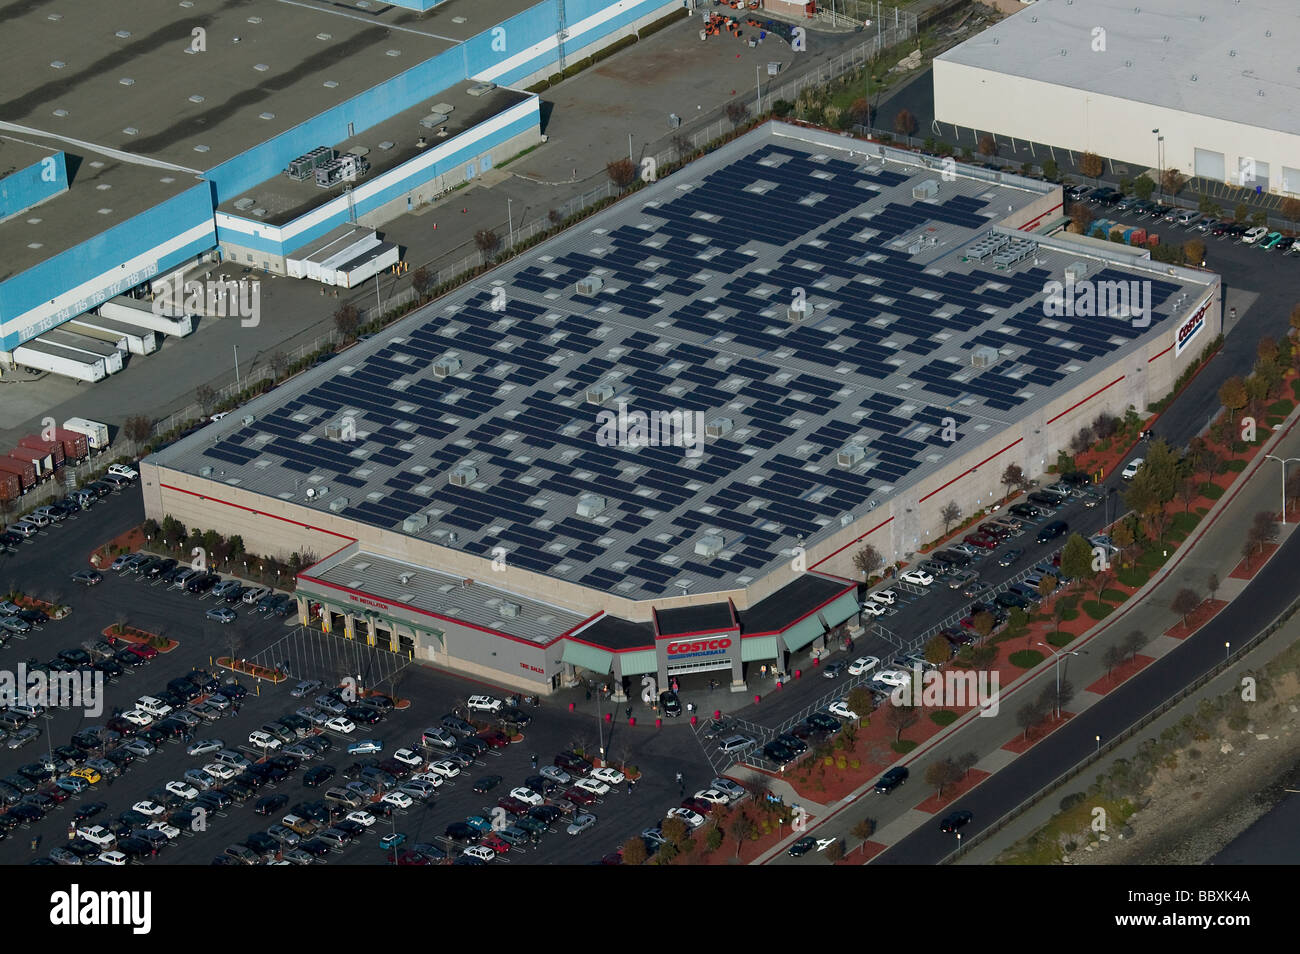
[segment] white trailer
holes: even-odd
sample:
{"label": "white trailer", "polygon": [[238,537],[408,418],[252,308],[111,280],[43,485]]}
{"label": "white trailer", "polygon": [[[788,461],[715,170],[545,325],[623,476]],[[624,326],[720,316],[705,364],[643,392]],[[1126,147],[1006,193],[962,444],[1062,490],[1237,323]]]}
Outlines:
{"label": "white trailer", "polygon": [[40,336],[40,340],[72,351],[102,358],[107,373],[112,374],[121,371],[124,365],[124,352],[118,349],[115,345],[59,328],[55,328]]}
{"label": "white trailer", "polygon": [[97,382],[105,378],[109,373],[102,358],[72,351],[56,345],[51,345],[38,338],[28,341],[14,349],[9,356],[14,364],[21,367],[45,371],[82,381]]}
{"label": "white trailer", "polygon": [[76,333],[112,343],[121,350],[137,355],[148,355],[158,350],[158,337],[155,331],[142,329],[111,318],[88,314],[66,322],[62,327]]}
{"label": "white trailer", "polygon": [[62,426],[66,430],[85,435],[88,440],[88,445],[90,450],[97,453],[107,449],[109,444],[109,431],[105,424],[77,417],[67,419]]}
{"label": "white trailer", "polygon": [[294,252],[286,258],[286,270],[289,277],[306,278],[331,286],[353,288],[399,261],[399,249],[395,244],[380,240],[373,230],[350,225],[341,226]]}
{"label": "white trailer", "polygon": [[183,337],[192,333],[195,327],[194,316],[187,314],[176,317],[154,314],[151,303],[120,297],[100,304],[98,311],[100,316],[117,320],[139,328],[151,330],[162,334]]}

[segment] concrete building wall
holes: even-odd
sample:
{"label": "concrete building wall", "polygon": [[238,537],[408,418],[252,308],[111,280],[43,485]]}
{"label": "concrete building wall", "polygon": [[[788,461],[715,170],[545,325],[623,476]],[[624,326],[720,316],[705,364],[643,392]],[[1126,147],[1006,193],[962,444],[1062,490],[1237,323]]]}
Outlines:
{"label": "concrete building wall", "polygon": [[[933,70],[935,117],[941,123],[953,123],[1002,136],[1051,144],[1058,148],[1092,152],[1133,165],[1131,174],[1174,168],[1189,176],[1194,171],[1197,148],[1223,154],[1227,180],[1236,182],[1244,159],[1268,164],[1267,193],[1300,195],[1300,176],[1285,176],[1299,181],[1284,181],[1284,167],[1300,168],[1300,136],[1128,99],[1118,98],[955,63],[936,58]],[[1155,128],[1164,136],[1162,160],[1159,152]]]}

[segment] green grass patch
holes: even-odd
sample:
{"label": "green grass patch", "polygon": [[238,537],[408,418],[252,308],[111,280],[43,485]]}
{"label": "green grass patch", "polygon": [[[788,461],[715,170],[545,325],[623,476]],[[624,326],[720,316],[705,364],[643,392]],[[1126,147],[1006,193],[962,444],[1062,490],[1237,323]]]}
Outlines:
{"label": "green grass patch", "polygon": [[1076,637],[1071,633],[1057,630],[1050,633],[1045,637],[1048,644],[1055,648],[1061,648],[1073,641]]}
{"label": "green grass patch", "polygon": [[1150,572],[1144,568],[1138,567],[1128,567],[1119,569],[1116,574],[1118,580],[1125,585],[1137,589],[1144,585],[1148,580],[1150,576]]}
{"label": "green grass patch", "polygon": [[1226,466],[1226,470],[1236,473],[1239,473],[1244,470],[1247,464],[1247,460],[1237,459],[1232,459],[1227,462]]}
{"label": "green grass patch", "polygon": [[1117,604],[1122,603],[1128,599],[1128,594],[1118,589],[1109,588],[1102,591],[1101,597],[1104,601]]}
{"label": "green grass patch", "polygon": [[1268,406],[1267,412],[1272,415],[1279,415],[1284,417],[1290,413],[1294,408],[1294,402],[1285,399],[1281,399]]}
{"label": "green grass patch", "polygon": [[1092,600],[1087,600],[1082,603],[1082,607],[1089,617],[1096,621],[1100,621],[1110,614],[1114,608],[1109,604]]}
{"label": "green grass patch", "polygon": [[891,744],[891,749],[900,754],[906,754],[916,748],[918,743],[912,740],[903,740]]}
{"label": "green grass patch", "polygon": [[930,718],[937,725],[944,727],[949,725],[956,721],[959,717],[957,713],[950,710],[942,710],[931,713]]}
{"label": "green grass patch", "polygon": [[1011,664],[1020,668],[1027,669],[1034,667],[1044,659],[1044,655],[1036,650],[1029,649],[1016,652],[1012,654],[1008,657]]}
{"label": "green grass patch", "polygon": [[1141,553],[1137,561],[1138,565],[1145,568],[1150,571],[1157,569],[1162,566],[1167,559],[1166,553],[1169,546],[1162,546],[1154,545]]}
{"label": "green grass patch", "polygon": [[540,144],[535,144],[510,157],[504,161],[497,164],[495,168],[502,168],[509,164],[526,155],[538,148]]}
{"label": "green grass patch", "polygon": [[1096,807],[1104,807],[1109,831],[1121,829],[1138,807],[1128,799],[1100,800],[1089,796],[1068,810],[1057,814],[1044,826],[1026,838],[1012,846],[997,859],[997,864],[1032,865],[1059,865],[1063,853],[1061,847],[1062,842],[1072,841],[1079,845],[1086,845],[1097,837],[1090,829]]}
{"label": "green grass patch", "polygon": [[1077,619],[1079,615],[1078,606],[1080,597],[1076,595],[1062,597],[1054,610],[1059,608],[1062,612],[1061,618],[1065,621]]}
{"label": "green grass patch", "polygon": [[1200,516],[1189,512],[1176,514],[1171,523],[1171,532],[1185,536],[1193,530],[1200,522]]}
{"label": "green grass patch", "polygon": [[1224,494],[1224,489],[1211,482],[1205,482],[1198,488],[1198,492],[1203,496],[1211,500],[1217,500]]}

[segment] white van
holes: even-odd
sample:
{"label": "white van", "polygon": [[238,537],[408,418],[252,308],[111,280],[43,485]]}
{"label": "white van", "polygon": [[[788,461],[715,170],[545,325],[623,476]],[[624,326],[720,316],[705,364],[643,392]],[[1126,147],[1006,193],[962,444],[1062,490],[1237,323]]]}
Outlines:
{"label": "white van", "polygon": [[136,707],[148,713],[156,718],[162,718],[168,715],[173,711],[173,707],[154,697],[146,695],[139,698],[136,703]]}
{"label": "white van", "polygon": [[732,754],[737,753],[756,745],[756,740],[745,736],[737,735],[726,738],[722,741],[719,746],[721,752],[725,754]]}
{"label": "white van", "polygon": [[279,739],[264,731],[260,730],[255,730],[249,734],[248,739],[249,743],[255,747],[266,751],[277,750],[283,745]]}
{"label": "white van", "polygon": [[1184,226],[1189,226],[1194,224],[1203,217],[1201,212],[1190,210],[1184,210],[1177,215],[1176,220],[1177,224]]}

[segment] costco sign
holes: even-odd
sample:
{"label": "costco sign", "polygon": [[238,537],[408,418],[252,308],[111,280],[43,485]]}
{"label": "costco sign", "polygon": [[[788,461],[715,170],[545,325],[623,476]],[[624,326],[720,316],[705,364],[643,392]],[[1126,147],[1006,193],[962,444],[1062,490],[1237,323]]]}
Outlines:
{"label": "costco sign", "polygon": [[1183,351],[1197,336],[1205,325],[1205,315],[1211,303],[1212,298],[1207,298],[1192,316],[1187,319],[1178,330],[1175,347],[1175,357],[1177,358]]}
{"label": "costco sign", "polygon": [[731,638],[718,638],[688,642],[680,642],[669,644],[666,651],[668,655],[677,658],[714,656],[724,654],[732,644]]}

